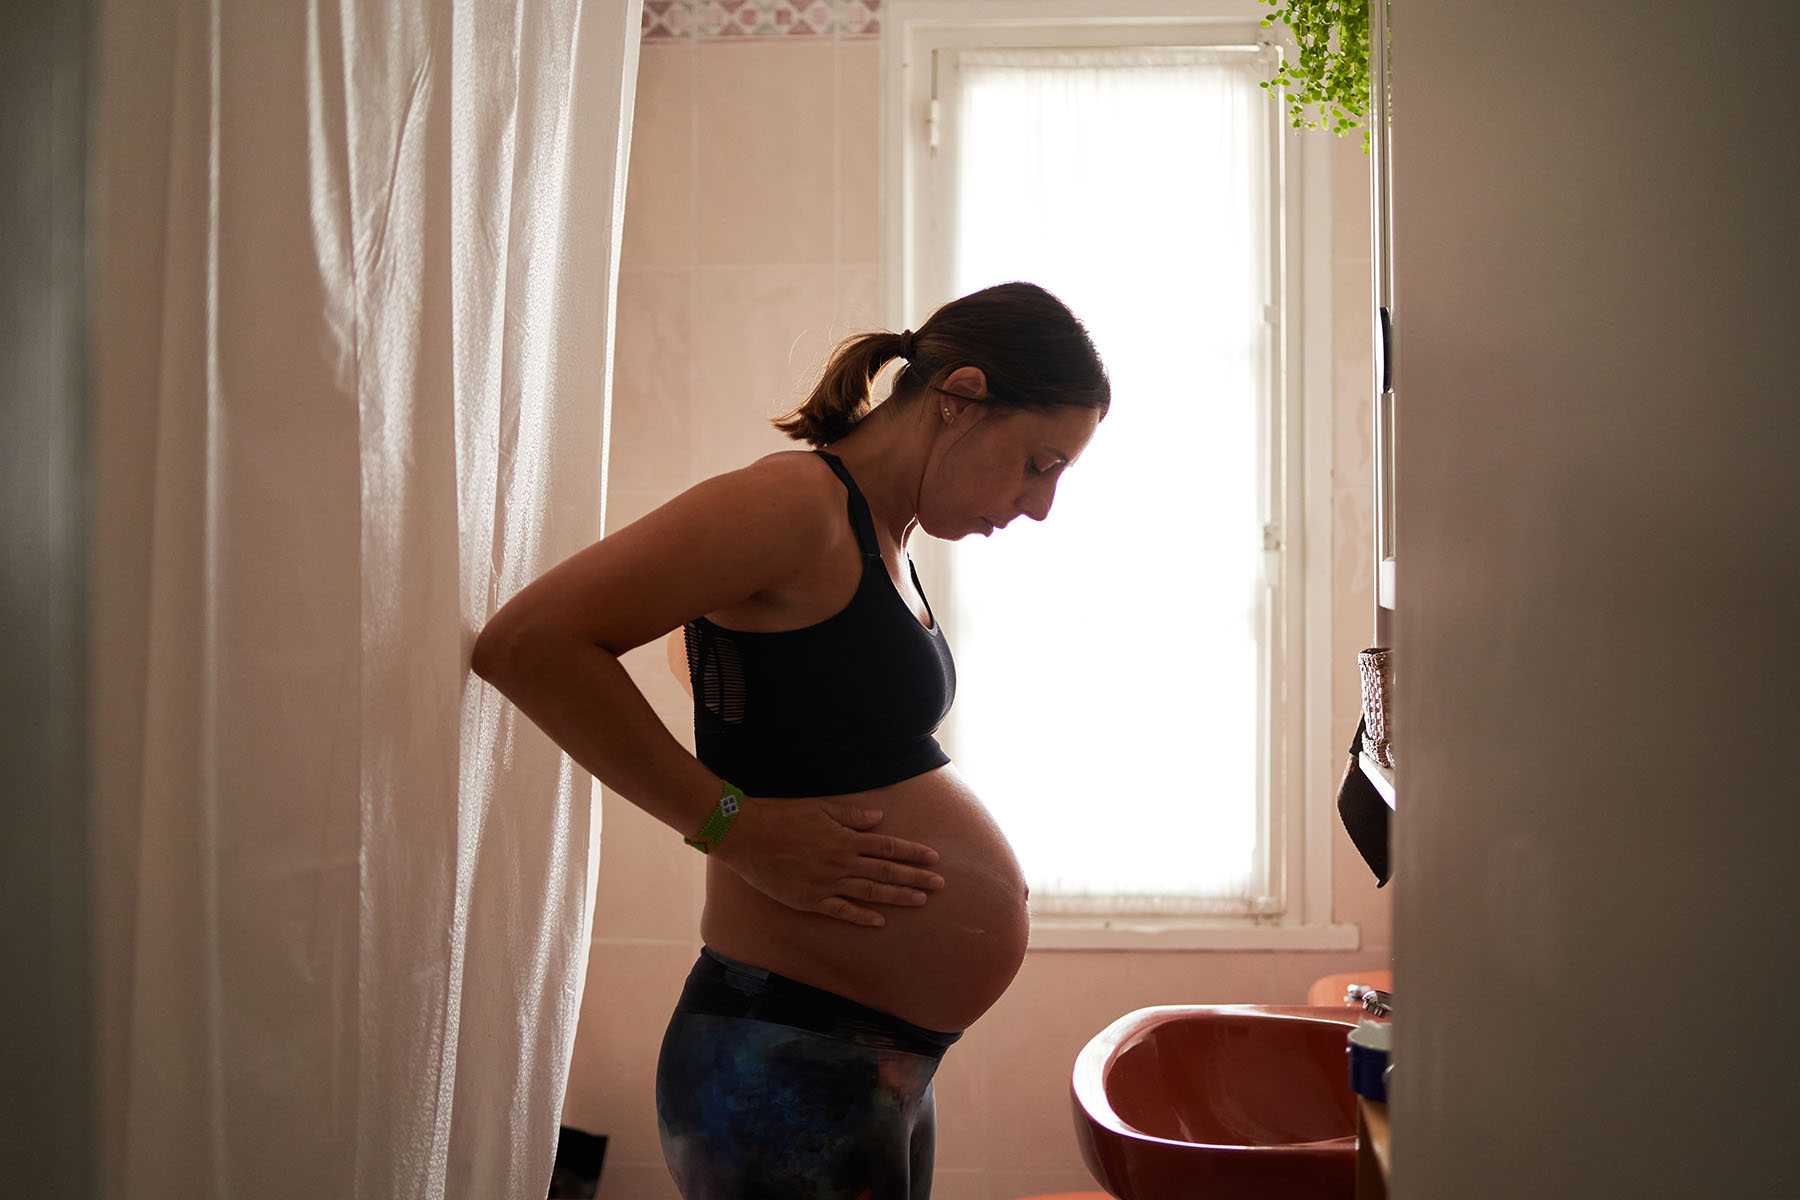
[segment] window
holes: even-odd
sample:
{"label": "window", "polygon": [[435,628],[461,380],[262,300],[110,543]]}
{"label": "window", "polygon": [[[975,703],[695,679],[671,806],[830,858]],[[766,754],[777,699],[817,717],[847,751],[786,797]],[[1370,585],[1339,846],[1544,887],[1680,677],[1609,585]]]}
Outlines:
{"label": "window", "polygon": [[1127,929],[1160,945],[1185,930],[1318,927],[1328,912],[1319,820],[1306,829],[1309,622],[1328,631],[1327,590],[1309,585],[1303,533],[1307,514],[1304,146],[1261,87],[1274,65],[1252,2],[1237,20],[1135,24],[1112,21],[1061,25],[981,18],[1019,12],[1006,5],[898,3],[890,15],[890,56],[904,202],[898,223],[899,309],[909,317],[986,284],[1026,278],[1057,292],[1089,326],[1113,376],[1115,406],[1085,455],[1061,484],[1051,521],[1018,521],[1000,537],[944,547],[933,576],[958,647],[959,697],[944,741],[1014,843],[1032,885],[1037,945]]}

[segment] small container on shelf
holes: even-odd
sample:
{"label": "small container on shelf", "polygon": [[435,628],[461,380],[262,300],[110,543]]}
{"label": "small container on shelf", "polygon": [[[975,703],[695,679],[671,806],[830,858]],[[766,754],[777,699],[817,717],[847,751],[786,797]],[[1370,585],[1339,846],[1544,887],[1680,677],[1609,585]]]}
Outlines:
{"label": "small container on shelf", "polygon": [[1391,1044],[1391,1022],[1364,1018],[1348,1036],[1348,1068],[1351,1091],[1367,1099],[1384,1103],[1387,1098],[1387,1081]]}

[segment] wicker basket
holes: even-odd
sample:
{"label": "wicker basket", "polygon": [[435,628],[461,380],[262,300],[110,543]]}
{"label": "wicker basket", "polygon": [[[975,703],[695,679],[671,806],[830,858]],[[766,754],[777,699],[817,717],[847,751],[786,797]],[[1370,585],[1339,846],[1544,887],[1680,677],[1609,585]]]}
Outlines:
{"label": "wicker basket", "polygon": [[1365,723],[1364,747],[1378,763],[1386,767],[1394,767],[1391,718],[1392,702],[1392,676],[1391,651],[1386,648],[1369,648],[1358,655],[1361,680],[1362,711]]}

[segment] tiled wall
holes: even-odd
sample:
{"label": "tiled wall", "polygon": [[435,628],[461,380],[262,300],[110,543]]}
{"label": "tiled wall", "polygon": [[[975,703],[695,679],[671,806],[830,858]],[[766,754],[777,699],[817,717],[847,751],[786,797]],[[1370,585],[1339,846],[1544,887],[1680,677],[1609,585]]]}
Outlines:
{"label": "tiled wall", "polygon": [[[853,329],[880,327],[878,48],[871,36],[880,5],[851,2],[680,3],[648,0],[621,269],[609,524],[616,529],[697,480],[790,445],[766,418],[792,404],[831,345]],[[1313,977],[1388,962],[1389,905],[1340,831],[1335,840],[1336,920],[1361,924],[1365,947],[1356,953],[1138,953],[1032,952],[1011,992],[952,1050],[939,1076],[938,1200],[998,1200],[1091,1186],[1073,1139],[1066,1074],[1079,1046],[1119,1014],[1155,1002],[1299,1001]],[[656,1140],[652,1085],[658,1042],[682,978],[698,950],[701,862],[672,832],[608,795],[591,961],[564,1122],[612,1136],[601,1194],[614,1200],[674,1200]],[[1334,748],[1348,743],[1358,701],[1354,656],[1369,637],[1369,436],[1361,401],[1368,369],[1367,165],[1352,140],[1335,150],[1336,221],[1333,266],[1339,412],[1333,467],[1335,637]],[[634,651],[626,661],[663,719],[686,740],[692,718],[659,644]]]}
{"label": "tiled wall", "polygon": [[879,35],[882,0],[644,0],[643,37],[646,45],[684,38],[709,38],[732,39],[790,37],[813,40],[875,39]]}

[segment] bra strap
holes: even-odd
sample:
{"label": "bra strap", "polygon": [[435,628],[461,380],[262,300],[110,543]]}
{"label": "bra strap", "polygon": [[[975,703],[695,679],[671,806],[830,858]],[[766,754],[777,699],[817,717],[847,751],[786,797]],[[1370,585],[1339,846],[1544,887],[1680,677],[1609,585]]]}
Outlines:
{"label": "bra strap", "polygon": [[865,557],[880,558],[880,548],[870,511],[863,495],[841,460],[827,451],[820,449],[813,452],[827,463],[848,490],[848,510],[859,547]]}

